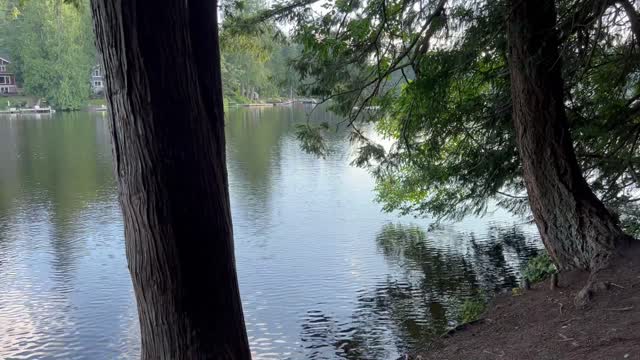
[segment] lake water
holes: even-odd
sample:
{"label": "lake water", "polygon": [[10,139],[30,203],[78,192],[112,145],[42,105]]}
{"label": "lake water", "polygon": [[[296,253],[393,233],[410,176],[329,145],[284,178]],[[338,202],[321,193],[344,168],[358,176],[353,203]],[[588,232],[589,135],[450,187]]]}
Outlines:
{"label": "lake water", "polygon": [[[431,227],[432,221],[383,213],[374,199],[373,181],[365,170],[349,167],[351,150],[343,132],[330,133],[331,154],[324,160],[301,152],[294,136],[295,124],[307,121],[306,107],[229,110],[227,118],[228,166],[239,280],[251,346],[255,359],[395,359],[407,350],[427,344],[429,338],[455,324],[463,300],[516,285],[522,263],[539,249],[535,228],[501,211],[443,226]],[[112,170],[105,113],[60,113],[35,117],[0,117],[0,359],[136,359],[140,353],[136,308],[124,252],[123,227]],[[309,121],[337,121],[328,112],[314,111]]]}

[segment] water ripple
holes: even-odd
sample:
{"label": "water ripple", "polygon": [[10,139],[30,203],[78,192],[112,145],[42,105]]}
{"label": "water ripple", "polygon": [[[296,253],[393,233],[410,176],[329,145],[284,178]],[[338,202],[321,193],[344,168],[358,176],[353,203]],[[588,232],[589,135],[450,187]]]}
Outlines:
{"label": "water ripple", "polygon": [[[412,219],[381,213],[379,205],[373,202],[373,181],[365,171],[350,167],[347,134],[333,132],[328,140],[333,154],[322,160],[301,152],[293,131],[295,123],[307,120],[301,108],[230,112],[227,124],[228,166],[239,280],[250,344],[254,359],[391,359],[456,323],[461,303],[471,296],[510,287],[518,281],[520,266],[540,248],[534,229],[499,211],[489,219],[470,218],[453,225],[432,228],[430,219]],[[123,227],[112,174],[105,120],[78,112],[28,121],[0,119],[0,340],[0,359],[137,359],[140,353],[140,339],[136,308],[124,252]],[[334,121],[328,113],[315,111],[310,121]]]}

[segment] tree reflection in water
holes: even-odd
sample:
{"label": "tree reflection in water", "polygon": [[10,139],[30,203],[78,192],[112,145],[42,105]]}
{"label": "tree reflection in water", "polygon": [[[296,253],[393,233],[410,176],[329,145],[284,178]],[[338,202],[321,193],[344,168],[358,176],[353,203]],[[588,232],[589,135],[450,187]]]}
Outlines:
{"label": "tree reflection in water", "polygon": [[443,231],[427,232],[417,226],[385,224],[375,239],[379,249],[392,269],[391,275],[377,282],[374,287],[360,291],[354,302],[355,309],[350,320],[340,324],[331,315],[318,310],[309,311],[303,319],[301,341],[308,359],[330,359],[338,357],[348,359],[379,359],[392,358],[410,350],[417,345],[423,345],[456,324],[461,305],[466,299],[483,294],[489,294],[517,286],[520,270],[527,259],[535,255],[539,250],[538,242],[534,236],[528,235],[518,226],[489,226],[486,236],[479,238],[473,234],[455,233],[453,241],[441,241],[440,236],[451,236],[450,232]]}

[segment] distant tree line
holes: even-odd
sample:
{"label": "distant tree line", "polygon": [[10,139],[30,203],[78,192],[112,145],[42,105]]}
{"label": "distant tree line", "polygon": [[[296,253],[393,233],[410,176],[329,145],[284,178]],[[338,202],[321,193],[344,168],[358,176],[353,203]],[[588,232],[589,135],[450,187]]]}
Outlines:
{"label": "distant tree line", "polygon": [[[45,99],[57,110],[78,110],[85,106],[91,94],[90,75],[92,67],[98,63],[91,17],[88,1],[40,0],[36,1],[0,0],[0,51],[8,54],[12,62],[12,71],[16,73],[17,79],[25,94]],[[234,33],[221,27],[221,65],[225,99],[229,102],[241,103],[268,98],[288,97],[297,86],[297,75],[289,67],[289,59],[296,54],[296,47],[289,44],[286,38],[272,22],[264,26],[262,31],[247,35]],[[234,13],[254,13],[265,9],[265,5],[255,0],[240,8],[234,8]]]}
{"label": "distant tree line", "polygon": [[[300,47],[290,42],[288,38],[274,22],[264,22],[253,32],[239,32],[236,27],[229,26],[223,21],[220,38],[221,44],[221,66],[225,98],[234,102],[244,102],[255,100],[256,95],[260,98],[289,97],[293,91],[299,87],[299,76],[289,64],[300,52]],[[237,2],[225,8],[227,18],[231,20],[237,18],[255,15],[267,9],[267,5],[260,0],[248,0],[241,3]]]}

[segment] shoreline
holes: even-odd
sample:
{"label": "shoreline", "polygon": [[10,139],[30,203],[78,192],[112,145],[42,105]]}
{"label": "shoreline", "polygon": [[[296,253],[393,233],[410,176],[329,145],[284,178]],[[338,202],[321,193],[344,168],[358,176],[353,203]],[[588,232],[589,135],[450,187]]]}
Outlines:
{"label": "shoreline", "polygon": [[547,359],[605,360],[614,359],[640,359],[640,271],[640,252],[637,246],[633,246],[615,266],[600,273],[599,277],[608,285],[606,289],[596,293],[589,304],[582,309],[574,304],[575,296],[587,282],[590,273],[582,271],[563,272],[559,276],[559,287],[551,290],[549,280],[535,284],[528,290],[498,295],[490,303],[488,309],[477,321],[464,325],[400,359],[426,360],[431,359],[471,359],[475,360],[516,359],[520,360]]}

